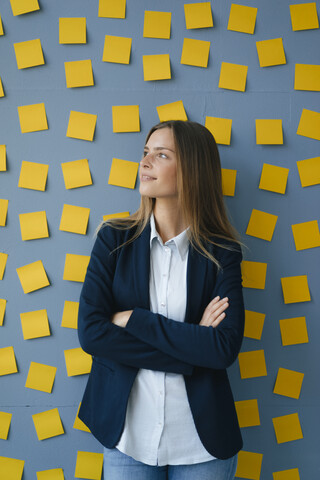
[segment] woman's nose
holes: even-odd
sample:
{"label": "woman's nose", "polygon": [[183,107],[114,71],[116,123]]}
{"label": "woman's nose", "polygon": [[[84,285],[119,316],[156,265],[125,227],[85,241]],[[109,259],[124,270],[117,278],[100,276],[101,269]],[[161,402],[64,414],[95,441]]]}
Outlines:
{"label": "woman's nose", "polygon": [[151,154],[148,154],[146,155],[141,159],[140,164],[142,167],[146,167],[148,168],[150,167],[152,158],[151,159]]}

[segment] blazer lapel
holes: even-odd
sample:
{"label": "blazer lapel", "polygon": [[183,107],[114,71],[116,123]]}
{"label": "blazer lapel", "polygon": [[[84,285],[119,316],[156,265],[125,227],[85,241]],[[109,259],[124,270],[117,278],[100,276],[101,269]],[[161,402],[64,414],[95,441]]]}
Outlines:
{"label": "blazer lapel", "polygon": [[148,224],[141,234],[133,244],[133,262],[131,268],[133,268],[134,274],[135,289],[137,305],[148,310],[150,307],[149,285],[150,265],[150,225]]}
{"label": "blazer lapel", "polygon": [[[207,259],[199,253],[190,245],[189,250],[187,270],[187,301],[185,322],[190,323],[197,323],[199,311],[207,305],[202,306],[203,300],[206,290],[206,283],[208,263]],[[134,276],[136,302],[141,308],[150,309],[149,281],[150,271],[150,235],[151,229],[149,223],[136,241],[132,243],[133,248],[132,265]]]}
{"label": "blazer lapel", "polygon": [[208,262],[206,258],[198,252],[190,245],[189,252],[187,270],[187,301],[185,323],[198,323],[198,316],[201,309],[206,288],[207,268]]}

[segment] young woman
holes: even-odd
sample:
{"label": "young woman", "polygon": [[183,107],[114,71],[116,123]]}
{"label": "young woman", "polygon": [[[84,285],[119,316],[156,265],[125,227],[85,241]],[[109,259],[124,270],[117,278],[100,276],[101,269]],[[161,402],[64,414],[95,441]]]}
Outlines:
{"label": "young woman", "polygon": [[195,122],[170,121],[155,125],[148,134],[140,167],[140,183],[141,205],[137,212],[126,219],[107,222],[100,228],[92,253],[81,295],[79,313],[79,337],[82,348],[93,356],[93,363],[79,415],[94,435],[104,446],[104,480],[231,480],[235,476],[237,453],[243,446],[226,369],[234,362],[240,349],[243,335],[244,316],[240,264],[242,257],[237,237],[227,218],[222,193],[220,160],[215,140],[206,128]]}

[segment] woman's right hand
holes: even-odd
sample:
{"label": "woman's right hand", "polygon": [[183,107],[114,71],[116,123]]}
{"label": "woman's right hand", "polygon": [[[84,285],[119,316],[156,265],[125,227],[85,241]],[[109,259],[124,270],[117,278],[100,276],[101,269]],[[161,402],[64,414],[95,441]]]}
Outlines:
{"label": "woman's right hand", "polygon": [[199,324],[205,326],[217,327],[220,323],[225,317],[225,311],[229,305],[228,301],[228,297],[224,297],[222,300],[218,295],[208,304],[204,312],[201,320]]}

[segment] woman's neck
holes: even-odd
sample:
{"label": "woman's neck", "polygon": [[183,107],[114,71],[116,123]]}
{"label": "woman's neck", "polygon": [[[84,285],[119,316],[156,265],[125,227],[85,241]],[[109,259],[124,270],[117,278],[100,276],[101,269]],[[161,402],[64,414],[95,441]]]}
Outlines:
{"label": "woman's neck", "polygon": [[155,220],[156,227],[159,234],[161,238],[164,243],[174,237],[178,235],[188,227],[188,226],[184,220],[181,210],[175,202],[160,202],[157,200],[154,207],[153,212]]}

